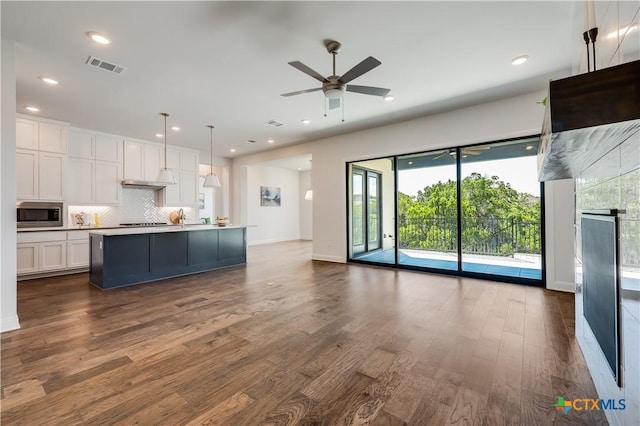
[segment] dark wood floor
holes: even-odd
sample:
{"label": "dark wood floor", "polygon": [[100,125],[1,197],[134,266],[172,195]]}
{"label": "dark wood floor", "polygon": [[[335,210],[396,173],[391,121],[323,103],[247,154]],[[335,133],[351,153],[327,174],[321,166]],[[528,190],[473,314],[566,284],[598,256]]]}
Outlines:
{"label": "dark wood floor", "polygon": [[602,412],[559,414],[554,409],[555,398],[596,398],[596,393],[574,336],[573,295],[514,285],[361,266],[310,261],[310,242],[294,242],[249,247],[249,265],[121,289],[101,291],[88,285],[86,274],[21,282],[18,287],[18,309],[22,329],[2,334],[2,424],[47,425],[61,424],[242,425],[270,424],[489,425],[607,424]]}

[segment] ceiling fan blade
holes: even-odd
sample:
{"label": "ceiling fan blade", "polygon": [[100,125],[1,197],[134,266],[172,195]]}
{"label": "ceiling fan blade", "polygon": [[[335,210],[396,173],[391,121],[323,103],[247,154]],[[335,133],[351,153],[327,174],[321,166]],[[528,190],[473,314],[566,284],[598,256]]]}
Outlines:
{"label": "ceiling fan blade", "polygon": [[286,97],[300,94],[318,91],[322,90],[321,86],[320,88],[315,88],[303,90],[281,94],[281,96]]}
{"label": "ceiling fan blade", "polygon": [[364,94],[385,97],[390,91],[390,89],[367,86],[352,85],[350,84],[346,86],[346,91]]}
{"label": "ceiling fan blade", "polygon": [[346,84],[356,78],[382,64],[381,62],[374,58],[369,56],[344,74],[340,77],[339,81]]}
{"label": "ceiling fan blade", "polygon": [[329,109],[332,110],[340,107],[341,101],[338,97],[337,99],[329,99]]}
{"label": "ceiling fan blade", "polygon": [[316,79],[321,82],[328,82],[328,80],[323,76],[316,71],[312,69],[304,64],[298,61],[293,61],[288,64],[308,75]]}

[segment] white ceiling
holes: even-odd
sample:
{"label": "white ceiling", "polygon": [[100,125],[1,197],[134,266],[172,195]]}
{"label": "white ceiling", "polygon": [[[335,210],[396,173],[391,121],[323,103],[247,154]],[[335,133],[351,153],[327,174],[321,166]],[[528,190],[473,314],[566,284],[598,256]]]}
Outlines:
{"label": "white ceiling", "polygon": [[[16,40],[17,111],[25,114],[24,105],[34,104],[41,108],[39,116],[70,122],[74,126],[150,140],[163,128],[161,110],[170,113],[169,125],[179,125],[182,130],[168,133],[168,143],[209,151],[209,124],[214,124],[215,155],[231,157],[402,120],[421,115],[501,97],[545,88],[548,78],[569,75],[576,34],[572,34],[574,7],[583,1],[366,2],[2,2],[2,36]],[[378,97],[349,93],[345,95],[344,124],[339,110],[329,111],[325,119],[322,91],[286,98],[279,94],[319,86],[319,82],[287,64],[297,59],[325,76],[331,74],[331,57],[322,45],[325,39],[339,40],[343,46],[336,63],[339,76],[366,57],[373,56],[383,64],[355,80],[354,84],[390,88],[395,100],[387,103]],[[90,55],[128,67],[121,76],[84,65]],[[97,45],[85,35],[88,31],[104,32],[113,39],[110,46]],[[511,65],[511,59],[522,54],[530,55],[530,61],[518,67]],[[57,87],[46,86],[37,77],[49,76],[61,81]],[[287,124],[278,128],[264,124],[271,118]],[[313,121],[308,126],[300,123],[305,117]]]}

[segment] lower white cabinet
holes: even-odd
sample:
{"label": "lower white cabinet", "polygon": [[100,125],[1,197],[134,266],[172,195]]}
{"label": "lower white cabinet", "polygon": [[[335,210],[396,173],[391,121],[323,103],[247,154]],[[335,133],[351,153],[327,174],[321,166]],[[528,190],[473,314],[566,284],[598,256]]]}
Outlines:
{"label": "lower white cabinet", "polygon": [[88,230],[79,230],[77,231],[71,231],[67,232],[67,268],[70,269],[88,267],[90,263],[89,232]]}
{"label": "lower white cabinet", "polygon": [[22,243],[17,245],[17,274],[21,275],[39,272],[39,243]]}
{"label": "lower white cabinet", "polygon": [[89,240],[77,240],[73,241],[67,241],[67,268],[71,269],[76,268],[81,268],[88,267],[90,263],[90,257]]}
{"label": "lower white cabinet", "polygon": [[89,235],[89,230],[79,230],[66,232],[62,231],[26,232],[18,233],[17,240],[17,275],[21,276],[37,274],[43,274],[47,272],[57,272],[88,267],[90,262]]}
{"label": "lower white cabinet", "polygon": [[39,271],[53,271],[67,268],[67,241],[55,241],[51,242],[40,243],[39,250]]}

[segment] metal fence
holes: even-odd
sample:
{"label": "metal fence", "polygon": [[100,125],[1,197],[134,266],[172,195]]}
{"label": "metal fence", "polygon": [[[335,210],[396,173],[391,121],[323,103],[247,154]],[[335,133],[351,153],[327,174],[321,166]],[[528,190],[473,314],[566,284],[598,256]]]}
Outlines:
{"label": "metal fence", "polygon": [[[469,254],[511,256],[515,253],[541,254],[541,224],[537,222],[523,222],[511,219],[493,217],[481,218],[468,217],[462,219],[462,253]],[[410,219],[401,216],[399,222],[399,234],[398,243],[400,249],[415,249],[446,252],[457,252],[457,240],[458,236],[457,221],[456,217],[429,217],[418,219]]]}

